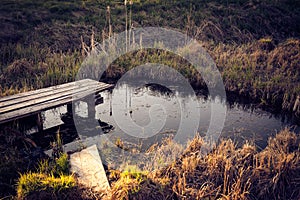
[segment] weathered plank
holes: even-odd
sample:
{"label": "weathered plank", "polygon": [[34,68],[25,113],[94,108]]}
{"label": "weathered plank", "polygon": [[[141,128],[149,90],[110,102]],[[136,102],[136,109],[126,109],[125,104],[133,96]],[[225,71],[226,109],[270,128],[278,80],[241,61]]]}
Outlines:
{"label": "weathered plank", "polygon": [[[68,91],[72,91],[77,89],[81,87],[83,87],[95,85],[95,82],[92,82],[89,81],[85,82],[81,82],[77,84],[68,85],[65,87],[58,87],[60,88],[45,91],[42,89],[41,88],[42,92],[39,92],[35,94],[29,95],[25,94],[28,92],[22,93],[20,93],[24,95],[20,96],[20,94],[18,94],[18,97],[8,100],[0,102],[0,111],[1,109],[1,108],[10,106],[11,105],[18,104],[23,102],[30,101],[47,96],[54,95],[60,93],[62,93]],[[35,91],[39,91],[41,90],[37,90]],[[14,96],[13,94],[12,96]],[[1,110],[0,112],[1,114]]]}
{"label": "weathered plank", "polygon": [[[4,123],[10,121],[14,119],[25,117],[34,114],[38,113],[42,111],[57,107],[63,105],[70,103],[72,103],[72,101],[76,101],[81,99],[89,95],[94,92],[99,91],[101,90],[85,90],[84,92],[76,94],[73,94],[55,99],[39,104],[28,107],[23,108],[21,109],[6,113],[0,115],[0,123]],[[103,88],[103,90],[107,89],[108,88]]]}
{"label": "weathered plank", "polygon": [[82,87],[71,89],[73,90],[62,91],[64,92],[55,93],[47,95],[43,95],[48,93],[44,93],[40,95],[39,96],[39,97],[32,100],[27,100],[26,102],[22,101],[18,103],[13,104],[13,105],[1,108],[0,109],[0,114],[19,109],[33,105],[49,101],[53,99],[55,99],[66,96],[76,94],[81,92],[85,92],[87,90],[91,90],[96,89],[103,86],[105,87],[105,85],[101,84],[94,83],[93,85],[83,85]]}
{"label": "weathered plank", "polygon": [[94,80],[86,79],[82,79],[84,80],[81,80],[74,82],[67,83],[59,85],[49,87],[40,89],[39,90],[35,90],[21,93],[13,95],[2,97],[0,98],[0,102],[1,102],[17,98],[22,97],[28,96],[36,94],[39,94],[44,92],[51,91],[61,88],[70,87],[76,84],[85,83],[83,82],[92,81]]}
{"label": "weathered plank", "polygon": [[[24,94],[22,95],[18,94],[12,96],[18,96],[14,98],[6,98],[6,102],[13,101],[9,106],[3,106],[0,110],[0,124],[16,119],[24,117],[41,112],[42,111],[57,107],[63,105],[72,103],[72,101],[76,101],[81,99],[89,95],[94,93],[103,91],[112,87],[113,85],[98,82],[93,80],[85,79],[72,84],[65,84],[54,87],[46,88],[47,90],[43,89],[29,92],[27,92],[34,96],[34,100],[30,100],[30,95]],[[62,86],[66,86],[68,89],[64,90]],[[20,104],[16,101],[20,97]],[[55,92],[58,87],[59,93]],[[42,91],[41,93],[36,93],[36,91]],[[74,87],[78,83],[78,88]]]}

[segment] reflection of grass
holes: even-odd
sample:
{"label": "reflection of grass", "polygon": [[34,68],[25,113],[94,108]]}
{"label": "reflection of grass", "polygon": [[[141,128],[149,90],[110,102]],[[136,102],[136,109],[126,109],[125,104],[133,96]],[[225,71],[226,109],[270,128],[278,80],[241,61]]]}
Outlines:
{"label": "reflection of grass", "polygon": [[[253,41],[244,45],[222,43],[214,44],[205,43],[208,47],[210,53],[216,62],[217,66],[221,73],[226,91],[234,93],[240,96],[246,97],[259,104],[264,105],[277,111],[283,110],[288,111],[292,111],[294,104],[299,93],[300,83],[298,66],[300,57],[300,41],[297,39],[289,39],[276,45],[271,40],[263,39],[263,41]],[[188,79],[193,86],[197,88],[205,88],[206,85],[200,73],[197,72],[194,67],[178,56],[171,53],[158,50],[141,50],[122,57],[115,61],[107,70],[106,79],[117,79],[122,76],[125,72],[145,63],[162,63],[175,69]],[[167,72],[163,70],[159,70],[152,72],[148,72],[149,76],[159,78],[165,81],[176,81],[176,75],[168,73],[168,76],[164,76]],[[265,46],[265,43],[273,43],[269,46]],[[141,72],[137,68],[137,73]]]}

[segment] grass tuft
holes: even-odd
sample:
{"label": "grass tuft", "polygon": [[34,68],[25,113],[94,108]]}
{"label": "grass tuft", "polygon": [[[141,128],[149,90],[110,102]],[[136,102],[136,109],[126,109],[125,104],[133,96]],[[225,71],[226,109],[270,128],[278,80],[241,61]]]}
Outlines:
{"label": "grass tuft", "polygon": [[54,163],[47,160],[43,160],[39,162],[38,168],[37,172],[29,172],[21,174],[17,182],[17,198],[23,198],[34,193],[38,193],[42,191],[46,191],[52,193],[59,193],[64,191],[68,189],[74,188],[76,185],[76,181],[73,175],[69,175],[69,166],[67,154],[61,154],[61,156],[56,159]]}

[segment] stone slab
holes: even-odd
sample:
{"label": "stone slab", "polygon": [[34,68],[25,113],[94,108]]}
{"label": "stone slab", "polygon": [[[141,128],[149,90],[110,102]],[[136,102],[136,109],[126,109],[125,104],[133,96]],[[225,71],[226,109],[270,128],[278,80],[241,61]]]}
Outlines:
{"label": "stone slab", "polygon": [[71,172],[77,173],[79,182],[87,187],[92,188],[96,191],[106,191],[110,189],[110,186],[108,181],[106,175],[101,159],[99,155],[98,150],[96,145],[93,145],[79,152],[74,153],[70,155]]}

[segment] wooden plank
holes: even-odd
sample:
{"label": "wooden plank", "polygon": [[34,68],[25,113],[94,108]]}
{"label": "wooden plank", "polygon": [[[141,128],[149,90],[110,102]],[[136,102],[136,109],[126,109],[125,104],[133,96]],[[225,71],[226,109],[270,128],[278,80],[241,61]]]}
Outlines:
{"label": "wooden plank", "polygon": [[[48,104],[49,103],[33,106],[35,107],[26,108],[22,108],[24,109],[14,111],[4,114],[1,116],[0,117],[0,124],[11,121],[17,119],[29,116],[35,114],[39,113],[39,112],[53,108],[64,105],[73,101],[72,97],[67,97],[69,98],[60,99],[58,99],[62,101],[55,101]],[[78,100],[81,98],[77,98]],[[80,97],[83,98],[84,96]],[[87,93],[86,95],[88,95]],[[28,113],[25,113],[26,112]]]}
{"label": "wooden plank", "polygon": [[1,103],[13,100],[18,100],[18,99],[32,96],[42,94],[46,92],[51,92],[62,89],[63,88],[72,88],[77,87],[84,84],[94,83],[98,81],[96,81],[88,79],[85,79],[81,80],[74,82],[67,83],[59,85],[49,87],[36,90],[26,92],[13,95],[0,98],[0,103]]}
{"label": "wooden plank", "polygon": [[101,88],[99,88],[99,87],[87,90],[84,91],[76,94],[73,94],[55,99],[42,103],[35,105],[10,112],[0,115],[0,124],[16,119],[25,117],[34,114],[38,113],[42,111],[57,107],[63,105],[70,103],[72,103],[72,101],[77,101],[95,92],[100,92],[110,88],[114,86],[107,83],[104,87],[103,84]]}
{"label": "wooden plank", "polygon": [[[82,84],[83,83],[77,84],[76,84],[73,86],[69,86],[66,88],[60,88],[56,90],[49,91],[32,95],[33,96],[27,96],[13,99],[8,101],[0,102],[0,113],[2,113],[5,111],[2,111],[4,107],[13,106],[11,105],[21,104],[25,106],[24,102],[29,101],[38,100],[38,99],[47,97],[66,92],[71,91],[82,88],[82,87],[93,86],[96,84],[106,84],[95,81],[91,82],[89,80],[89,82]],[[8,110],[10,109],[8,108],[7,108]]]}
{"label": "wooden plank", "polygon": [[32,106],[33,105],[42,103],[50,101],[54,99],[70,95],[78,94],[76,93],[84,92],[88,90],[93,90],[93,89],[105,87],[106,85],[97,83],[97,84],[90,85],[79,88],[75,90],[65,91],[67,92],[60,93],[53,95],[48,96],[37,99],[23,103],[18,104],[2,108],[1,110],[0,108],[0,114],[19,109],[26,107]]}
{"label": "wooden plank", "polygon": [[71,87],[75,85],[75,84],[79,84],[80,85],[81,83],[94,82],[99,82],[94,80],[88,79],[84,79],[79,81],[71,82],[54,86],[52,86],[36,90],[34,90],[17,94],[3,97],[0,98],[0,102],[6,101],[22,97],[38,94],[42,94],[40,93],[51,91],[62,88]]}
{"label": "wooden plank", "polygon": [[[21,118],[35,114],[41,112],[41,111],[57,107],[65,104],[70,103],[73,101],[73,98],[69,96],[70,97],[65,97],[54,100],[53,101],[30,107],[25,108],[0,115],[0,124],[3,123],[16,119]],[[79,100],[80,99],[78,96],[75,98]],[[86,96],[82,96],[82,98],[84,97]]]}
{"label": "wooden plank", "polygon": [[0,109],[0,114],[2,114],[11,111],[38,104],[50,101],[51,100],[66,96],[74,94],[81,92],[83,92],[90,89],[91,88],[96,88],[99,86],[96,85],[92,86],[82,87],[75,90],[67,91],[62,93],[54,94],[56,95],[43,96],[40,98],[33,100],[21,103],[16,104],[6,107]]}

